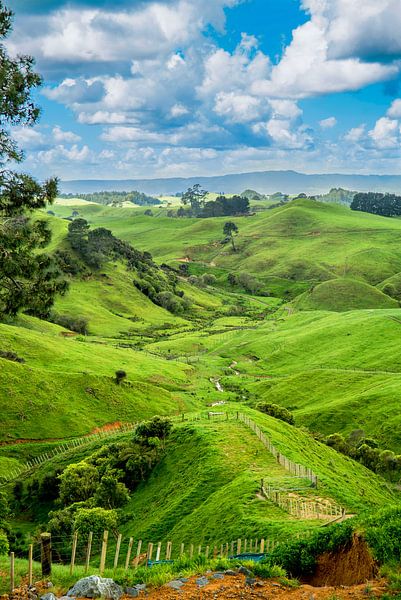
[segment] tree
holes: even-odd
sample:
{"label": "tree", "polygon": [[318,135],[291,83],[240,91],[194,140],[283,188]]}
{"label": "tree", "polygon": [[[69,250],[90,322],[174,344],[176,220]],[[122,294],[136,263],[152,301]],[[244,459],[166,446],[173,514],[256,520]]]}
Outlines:
{"label": "tree", "polygon": [[[0,318],[9,315],[15,315],[23,309],[39,316],[47,316],[57,293],[65,293],[67,284],[53,259],[39,250],[49,243],[51,236],[46,220],[32,220],[30,215],[34,210],[44,208],[53,202],[57,194],[57,179],[49,179],[42,186],[28,175],[10,170],[9,166],[10,162],[22,162],[23,154],[12,137],[11,131],[13,126],[32,126],[37,121],[40,111],[31,98],[31,92],[41,84],[41,78],[34,70],[34,60],[28,56],[9,57],[4,46],[0,45],[0,178]],[[4,40],[11,31],[12,21],[12,12],[7,9],[0,0],[0,41]]]}
{"label": "tree", "polygon": [[209,193],[201,188],[200,184],[196,184],[190,188],[183,194],[181,201],[186,206],[190,204],[193,215],[196,216],[199,214],[204,205],[205,198],[207,195]]}
{"label": "tree", "polygon": [[115,382],[118,386],[127,376],[127,373],[123,370],[117,370],[115,373]]}
{"label": "tree", "polygon": [[99,486],[97,488],[94,498],[96,505],[107,509],[113,509],[122,507],[128,502],[130,498],[128,490],[124,483],[118,480],[117,473],[109,471],[101,478]]}
{"label": "tree", "polygon": [[99,475],[96,467],[85,461],[68,465],[59,477],[60,481],[60,499],[63,505],[67,506],[74,503],[87,500],[93,496],[97,488],[99,479]]}
{"label": "tree", "polygon": [[223,232],[225,236],[230,238],[234,252],[236,251],[236,247],[235,247],[233,234],[238,232],[238,228],[236,224],[230,221],[225,223],[223,228]]}
{"label": "tree", "polygon": [[134,439],[144,445],[149,445],[151,438],[159,438],[164,443],[167,437],[170,435],[173,425],[169,419],[156,416],[152,420],[139,424],[135,432]]}

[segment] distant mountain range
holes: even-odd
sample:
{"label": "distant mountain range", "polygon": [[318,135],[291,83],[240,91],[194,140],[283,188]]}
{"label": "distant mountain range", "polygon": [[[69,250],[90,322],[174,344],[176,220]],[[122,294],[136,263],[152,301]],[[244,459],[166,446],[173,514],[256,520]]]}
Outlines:
{"label": "distant mountain range", "polygon": [[322,194],[333,188],[339,187],[359,191],[375,191],[401,193],[401,175],[363,175],[341,174],[304,174],[293,171],[265,171],[206,177],[113,180],[80,180],[62,181],[60,186],[63,193],[87,193],[105,191],[125,191],[138,190],[147,194],[156,195],[173,195],[183,191],[197,183],[209,191],[220,193],[239,193],[248,188],[254,189],[261,193],[270,194],[278,191],[288,194],[305,193],[309,195]]}

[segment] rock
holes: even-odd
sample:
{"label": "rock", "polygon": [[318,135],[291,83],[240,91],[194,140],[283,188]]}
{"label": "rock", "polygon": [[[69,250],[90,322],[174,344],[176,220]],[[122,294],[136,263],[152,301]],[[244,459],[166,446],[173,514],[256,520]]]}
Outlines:
{"label": "rock", "polygon": [[127,595],[130,597],[135,598],[139,597],[139,593],[141,593],[135,588],[131,587],[127,587],[125,591],[126,595]]}
{"label": "rock", "polygon": [[178,581],[181,581],[182,583],[186,583],[190,580],[188,578],[182,577],[178,579],[180,580]]}
{"label": "rock", "polygon": [[73,596],[83,598],[97,598],[101,597],[106,599],[119,600],[123,594],[123,589],[111,579],[107,578],[103,578],[94,575],[87,577],[80,580],[66,593],[69,598]]}
{"label": "rock", "polygon": [[179,592],[184,584],[182,581],[178,580],[174,580],[170,582],[165,585]]}
{"label": "rock", "polygon": [[220,580],[224,579],[224,574],[222,573],[217,572],[212,575],[212,579],[215,579]]}
{"label": "rock", "polygon": [[50,580],[48,583],[47,581],[46,587],[49,588],[54,587],[52,582]]}
{"label": "rock", "polygon": [[256,581],[256,579],[251,577],[247,577],[245,583],[246,587],[247,586],[253,587],[255,585]]}
{"label": "rock", "polygon": [[224,572],[226,574],[224,575],[231,576],[236,576],[238,573],[236,571],[229,569]]}
{"label": "rock", "polygon": [[251,571],[245,567],[244,566],[240,566],[237,571],[237,573],[242,574],[243,574],[248,577],[252,576],[253,575]]}
{"label": "rock", "polygon": [[57,598],[54,594],[50,592],[51,593],[47,593],[41,596],[41,600],[57,600]]}
{"label": "rock", "polygon": [[203,587],[207,585],[208,585],[209,581],[205,576],[199,577],[201,578],[196,579],[196,583],[198,586],[199,587]]}

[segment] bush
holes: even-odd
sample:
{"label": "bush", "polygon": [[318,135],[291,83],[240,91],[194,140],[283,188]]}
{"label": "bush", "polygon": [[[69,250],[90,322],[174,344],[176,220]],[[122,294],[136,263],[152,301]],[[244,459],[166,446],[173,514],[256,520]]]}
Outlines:
{"label": "bush", "polygon": [[280,406],[276,404],[266,403],[258,403],[256,407],[259,411],[269,415],[277,419],[279,419],[292,425],[295,423],[294,417],[290,411],[285,408]]}
{"label": "bush", "polygon": [[88,320],[84,317],[76,316],[65,314],[59,314],[52,312],[49,318],[50,321],[64,328],[77,333],[84,335],[88,335]]}
{"label": "bush", "polygon": [[97,506],[109,509],[119,508],[123,506],[128,502],[130,498],[128,490],[124,484],[118,480],[116,473],[108,472],[102,478],[94,496],[94,501]]}
{"label": "bush", "polygon": [[2,530],[0,530],[0,556],[4,556],[8,554],[9,552],[9,546],[8,539],[6,533]]}
{"label": "bush", "polygon": [[118,516],[116,510],[107,510],[103,508],[97,507],[95,508],[82,508],[76,511],[73,523],[73,531],[79,531],[83,536],[87,536],[92,530],[95,539],[101,536],[105,530],[111,532],[116,530],[118,525]]}
{"label": "bush", "polygon": [[85,461],[78,463],[68,465],[59,477],[60,481],[60,499],[63,505],[67,506],[74,503],[87,500],[93,496],[97,488],[99,480],[99,475],[96,467]]}
{"label": "bush", "polygon": [[154,437],[163,441],[169,436],[173,427],[171,420],[164,418],[156,416],[152,420],[142,423],[137,427],[134,437],[134,441],[138,441],[147,446]]}
{"label": "bush", "polygon": [[401,507],[391,507],[380,510],[373,516],[369,517],[365,523],[366,529],[365,537],[374,554],[375,558],[382,563],[396,561],[401,562],[401,546],[400,542],[401,536]]}
{"label": "bush", "polygon": [[216,284],[217,280],[215,276],[212,274],[206,273],[202,275],[202,280],[205,285],[212,285]]}
{"label": "bush", "polygon": [[127,373],[123,370],[117,370],[115,373],[115,382],[118,386],[127,376]]}
{"label": "bush", "polygon": [[247,273],[240,273],[237,278],[238,284],[242,286],[244,289],[246,291],[253,294],[260,292],[262,287],[261,283],[257,280],[251,275]]}

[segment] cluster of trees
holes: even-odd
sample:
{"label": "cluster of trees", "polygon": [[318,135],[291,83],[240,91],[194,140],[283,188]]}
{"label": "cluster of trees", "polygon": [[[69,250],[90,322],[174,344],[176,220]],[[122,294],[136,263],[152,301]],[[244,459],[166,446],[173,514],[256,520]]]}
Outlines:
{"label": "cluster of trees", "polygon": [[[28,175],[10,169],[9,164],[22,161],[23,155],[12,136],[13,126],[33,126],[39,117],[39,110],[32,99],[32,91],[41,85],[41,78],[34,70],[34,60],[28,56],[19,56],[14,59],[9,57],[4,45],[0,44],[1,83],[0,106],[0,266],[0,318],[16,315],[22,309],[38,316],[47,315],[54,301],[55,295],[66,291],[67,284],[55,261],[43,250],[49,242],[51,235],[46,222],[42,220],[32,220],[31,215],[34,210],[44,208],[55,199],[57,192],[57,179],[50,179],[41,185]],[[12,14],[0,1],[0,43],[8,36],[12,27]]]}
{"label": "cluster of trees", "polygon": [[[100,269],[105,262],[111,260],[121,260],[125,262],[129,270],[134,273],[133,284],[153,302],[175,314],[183,313],[189,309],[190,303],[182,291],[177,290],[178,278],[173,271],[160,269],[153,261],[151,254],[147,252],[141,252],[132,247],[129,243],[116,238],[109,229],[102,228],[90,229],[88,222],[82,218],[77,218],[70,223],[68,229],[68,240],[72,249],[77,253],[88,267],[92,269]],[[62,262],[69,268],[70,262],[63,253]]]}
{"label": "cluster of trees", "polygon": [[159,205],[161,204],[160,200],[156,198],[137,191],[126,192],[110,191],[103,191],[84,194],[60,194],[60,198],[79,198],[86,201],[106,205],[120,206],[125,202],[129,202],[141,206],[146,206]]}
{"label": "cluster of trees", "polygon": [[373,439],[365,436],[365,433],[361,430],[354,430],[347,438],[338,432],[323,439],[326,444],[339,452],[356,460],[372,471],[381,475],[392,481],[399,481],[401,476],[401,455],[395,455],[395,453],[389,450],[384,450],[379,448],[379,444]]}
{"label": "cluster of trees", "polygon": [[245,291],[249,293],[254,294],[264,295],[262,283],[258,280],[252,275],[245,272],[238,273],[240,274],[229,273],[227,277],[228,282],[232,287],[237,286],[242,287]]}
{"label": "cluster of trees", "polygon": [[182,195],[181,200],[184,207],[180,207],[177,212],[177,217],[194,217],[203,218],[242,215],[249,213],[250,207],[248,198],[236,195],[229,198],[223,195],[217,197],[215,201],[206,201],[208,192],[202,189],[200,185],[197,184],[190,188]]}
{"label": "cluster of trees", "polygon": [[[95,539],[100,537],[105,529],[117,531],[121,515],[121,508],[125,506],[139,484],[148,479],[154,467],[160,460],[165,450],[166,442],[172,431],[172,423],[169,419],[154,417],[153,419],[138,426],[131,440],[118,442],[105,445],[86,459],[49,474],[42,480],[34,479],[26,486],[20,481],[14,487],[14,505],[21,511],[33,506],[39,507],[45,503],[51,502],[58,508],[49,513],[50,518],[47,528],[54,536],[63,539],[64,543],[56,549],[65,558],[69,556],[71,536],[74,531],[79,530],[82,540],[92,530]],[[1,497],[0,499],[0,525],[1,523]]]}
{"label": "cluster of trees", "polygon": [[401,197],[394,194],[369,192],[367,193],[357,193],[353,198],[350,208],[356,211],[361,211],[388,217],[398,216],[401,215]]}
{"label": "cluster of trees", "polygon": [[295,420],[293,414],[285,408],[276,404],[263,402],[257,404],[256,408],[260,411],[268,415],[281,420],[294,426]]}

